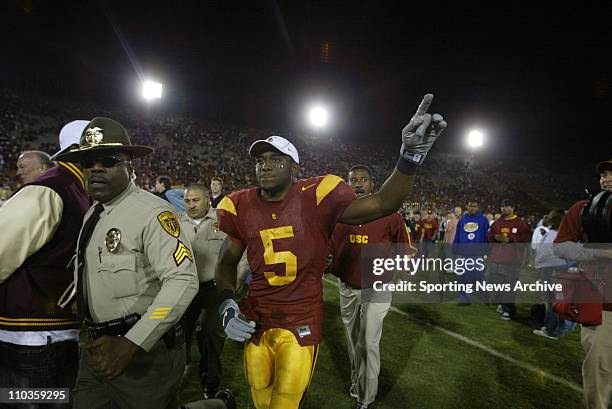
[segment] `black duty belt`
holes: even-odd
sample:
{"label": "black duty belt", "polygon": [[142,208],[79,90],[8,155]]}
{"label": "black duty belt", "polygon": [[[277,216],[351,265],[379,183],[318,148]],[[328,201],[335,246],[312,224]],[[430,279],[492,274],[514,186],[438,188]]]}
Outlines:
{"label": "black duty belt", "polygon": [[[113,320],[99,323],[90,322],[86,320],[85,322],[89,335],[91,339],[96,339],[105,335],[112,336],[123,336],[138,322],[141,317],[139,314],[130,314],[128,316]],[[162,337],[168,349],[170,349],[185,343],[185,334],[183,322],[183,317],[178,322],[165,333]]]}
{"label": "black duty belt", "polygon": [[214,288],[216,287],[216,283],[214,279],[212,279],[204,282],[200,282],[200,284],[199,284],[201,289],[209,289]]}

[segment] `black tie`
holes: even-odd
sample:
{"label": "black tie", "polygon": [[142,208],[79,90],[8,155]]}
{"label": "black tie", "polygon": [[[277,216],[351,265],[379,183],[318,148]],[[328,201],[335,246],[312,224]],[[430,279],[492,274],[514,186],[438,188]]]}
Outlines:
{"label": "black tie", "polygon": [[83,278],[84,262],[86,247],[96,225],[99,220],[99,215],[104,209],[102,203],[98,203],[95,207],[93,212],[84,225],[82,230],[78,245],[78,250],[77,261],[78,265],[77,286],[77,318],[80,322],[87,316],[89,316],[88,311],[88,304],[86,298],[85,298]]}

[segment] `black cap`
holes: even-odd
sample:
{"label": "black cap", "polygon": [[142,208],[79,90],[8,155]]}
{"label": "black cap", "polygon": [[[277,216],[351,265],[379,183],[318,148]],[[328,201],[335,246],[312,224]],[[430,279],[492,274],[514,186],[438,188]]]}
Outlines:
{"label": "black cap", "polygon": [[514,202],[510,199],[503,199],[500,205],[503,206],[509,206],[514,208],[515,207]]}
{"label": "black cap", "polygon": [[109,118],[97,117],[90,121],[88,125],[84,128],[80,138],[79,145],[57,155],[55,159],[70,162],[79,162],[84,155],[97,154],[108,152],[122,152],[126,153],[132,158],[136,158],[148,155],[153,152],[152,148],[145,146],[133,145],[125,128],[117,122]]}
{"label": "black cap", "polygon": [[596,169],[598,174],[600,174],[607,170],[612,170],[612,159],[609,159],[609,160],[601,162],[597,165]]}

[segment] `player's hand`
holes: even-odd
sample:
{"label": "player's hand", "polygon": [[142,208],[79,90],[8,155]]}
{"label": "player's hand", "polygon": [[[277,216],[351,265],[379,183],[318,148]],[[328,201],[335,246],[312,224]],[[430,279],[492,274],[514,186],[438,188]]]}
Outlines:
{"label": "player's hand", "polygon": [[255,322],[248,320],[242,315],[236,302],[232,299],[227,299],[222,302],[219,308],[219,312],[223,325],[226,334],[230,339],[241,342],[251,338],[251,334],[255,332]]}
{"label": "player's hand", "polygon": [[120,375],[125,370],[132,360],[137,352],[142,349],[125,337],[113,336],[107,336],[105,335],[93,341],[89,342],[83,346],[87,354],[85,359],[89,365],[107,379],[112,379]]}
{"label": "player's hand", "polygon": [[447,126],[446,122],[440,114],[428,114],[427,112],[433,100],[433,94],[426,94],[413,117],[402,131],[402,147],[400,153],[403,158],[416,164],[421,164],[437,138]]}

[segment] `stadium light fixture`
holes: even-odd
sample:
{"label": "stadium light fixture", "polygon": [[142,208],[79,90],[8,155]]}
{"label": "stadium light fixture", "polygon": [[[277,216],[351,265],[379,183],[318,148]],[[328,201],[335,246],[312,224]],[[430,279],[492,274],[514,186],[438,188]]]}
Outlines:
{"label": "stadium light fixture", "polygon": [[328,115],[329,117],[328,111],[325,107],[318,105],[311,107],[308,113],[308,117],[310,124],[316,128],[321,128],[327,125],[328,121]]}
{"label": "stadium light fixture", "polygon": [[474,149],[479,148],[484,144],[484,135],[481,131],[477,130],[472,130],[468,133],[467,142],[467,143],[469,147]]}
{"label": "stadium light fixture", "polygon": [[160,83],[149,80],[146,80],[143,84],[142,95],[145,100],[150,101],[156,99],[161,99],[162,95],[162,84]]}

